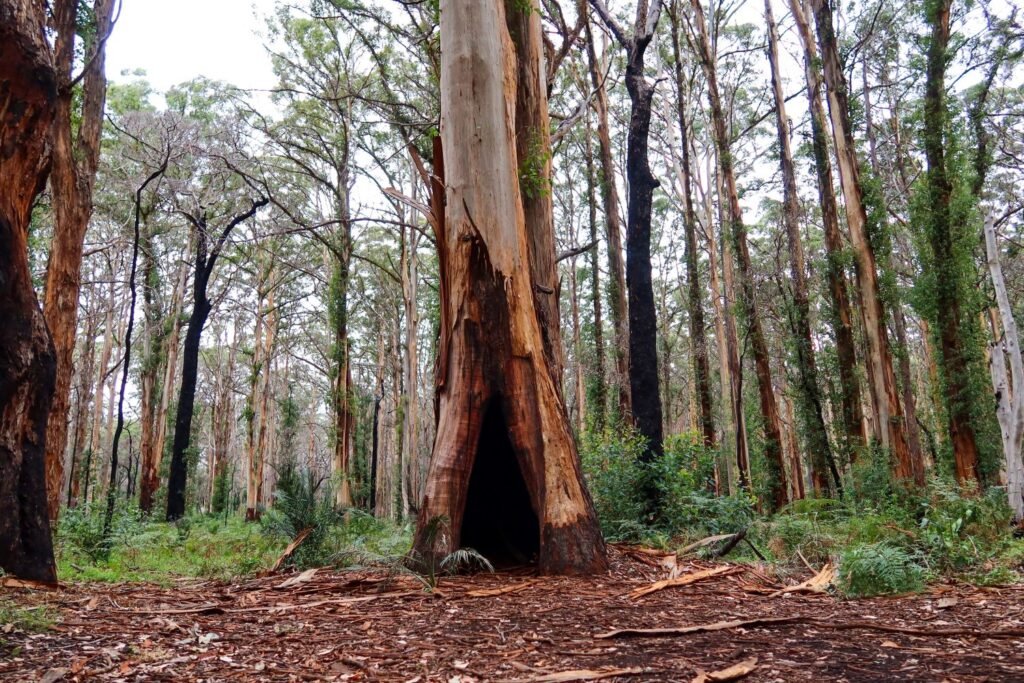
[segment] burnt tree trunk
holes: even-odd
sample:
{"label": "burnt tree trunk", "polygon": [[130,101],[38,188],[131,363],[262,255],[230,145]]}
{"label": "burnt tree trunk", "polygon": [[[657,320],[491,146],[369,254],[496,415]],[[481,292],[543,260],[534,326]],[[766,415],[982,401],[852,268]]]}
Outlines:
{"label": "burnt tree trunk", "polygon": [[207,295],[207,289],[214,266],[231,232],[237,225],[253,216],[257,210],[269,202],[265,197],[254,201],[249,209],[232,218],[218,236],[211,248],[208,244],[209,238],[205,212],[197,216],[186,215],[196,230],[195,271],[193,281],[193,309],[188,324],[182,352],[182,370],[169,475],[166,518],[170,523],[184,516],[187,473],[186,451],[191,443],[191,425],[193,416],[198,369],[198,361],[202,329],[212,309],[212,304]]}
{"label": "burnt tree trunk", "polygon": [[[516,58],[503,0],[472,2],[445,0],[441,13],[442,69],[441,132],[444,148],[445,208],[442,220],[435,215],[441,271],[441,335],[437,376],[438,428],[413,546],[414,561],[433,565],[457,548],[472,547],[495,561],[521,562],[535,556],[542,573],[587,573],[607,569],[606,553],[592,504],[585,488],[570,424],[545,345],[542,314],[537,310],[525,210],[520,187],[515,125],[510,105],[524,94],[517,86]],[[532,50],[540,50],[540,32],[531,30]],[[431,205],[437,209],[441,202],[435,187]],[[540,22],[534,5],[529,20]],[[540,71],[530,78],[544,79]]]}
{"label": "burnt tree trunk", "polygon": [[[644,72],[646,50],[652,41],[661,9],[661,1],[657,0],[649,7],[646,1],[638,3],[636,23],[632,36],[627,36],[599,0],[591,0],[592,6],[612,32],[627,54],[625,81],[631,102],[631,109],[627,137],[626,173],[629,187],[628,194],[626,247],[626,281],[628,293],[629,335],[629,376],[633,421],[646,446],[641,457],[644,462],[657,462],[663,454],[663,431],[662,406],[659,388],[657,343],[657,316],[653,291],[651,257],[651,221],[653,194],[659,183],[651,171],[648,158],[648,148],[654,86],[646,80]],[[647,478],[644,483],[645,495],[648,515],[655,515],[660,505],[660,494],[652,478]]]}
{"label": "burnt tree trunk", "polygon": [[0,437],[0,569],[21,578],[55,583],[56,575],[48,511],[44,454],[46,423],[53,394],[56,368],[53,346],[34,292],[28,261],[28,232],[34,200],[44,186],[49,172],[49,128],[54,117],[57,93],[56,80],[44,34],[44,3],[25,0],[0,0],[0,203]]}

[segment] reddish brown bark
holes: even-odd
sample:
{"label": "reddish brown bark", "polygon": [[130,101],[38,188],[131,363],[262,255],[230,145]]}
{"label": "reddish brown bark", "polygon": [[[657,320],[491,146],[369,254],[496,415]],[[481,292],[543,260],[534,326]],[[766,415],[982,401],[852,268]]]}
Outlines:
{"label": "reddish brown bark", "polygon": [[[931,224],[927,230],[934,266],[940,273],[947,272],[951,276],[936,278],[936,318],[942,373],[945,384],[949,436],[953,451],[957,481],[981,481],[979,455],[969,390],[970,373],[969,352],[962,331],[964,313],[961,306],[961,277],[954,274],[961,265],[957,260],[952,202],[953,187],[946,168],[945,141],[946,121],[945,76],[950,38],[950,15],[952,0],[936,0],[929,5],[928,22],[931,27],[931,37],[928,45],[924,107],[924,148],[927,164],[926,184],[929,194]],[[971,269],[972,283],[976,274]]]}
{"label": "reddish brown bark", "polygon": [[77,317],[84,237],[92,212],[92,198],[95,176],[98,165],[106,90],[105,66],[105,42],[111,26],[114,0],[94,0],[91,17],[95,20],[92,36],[84,46],[85,71],[81,76],[81,106],[77,111],[74,87],[75,43],[79,17],[79,2],[75,0],[59,0],[53,3],[53,22],[55,31],[54,62],[58,79],[58,95],[52,129],[52,163],[51,188],[55,225],[47,267],[43,311],[52,337],[57,359],[56,386],[47,428],[46,468],[50,515],[53,520],[58,518],[67,432],[70,388],[73,372],[73,356],[77,334]]}
{"label": "reddish brown bark", "polygon": [[840,385],[842,421],[846,455],[851,462],[866,440],[861,403],[860,383],[856,368],[857,362],[853,328],[853,318],[847,280],[842,264],[844,244],[839,225],[837,205],[827,138],[828,123],[822,99],[822,81],[814,38],[800,0],[788,0],[804,48],[807,89],[811,119],[812,139],[819,200],[822,213],[827,261],[826,267],[831,307],[832,324],[835,336]]}
{"label": "reddish brown bark", "polygon": [[547,573],[584,573],[605,570],[608,564],[594,510],[583,483],[579,460],[565,408],[545,348],[542,318],[536,307],[530,268],[530,243],[520,187],[515,124],[508,106],[523,93],[517,86],[516,58],[502,0],[469,3],[447,0],[441,10],[442,84],[441,136],[444,142],[446,203],[443,221],[437,220],[442,280],[442,326],[439,368],[437,434],[414,542],[414,558],[421,563],[434,563],[466,544],[495,559],[529,560],[534,553],[540,570]]}
{"label": "reddish brown bark", "polygon": [[26,0],[0,0],[0,321],[0,445],[0,570],[27,579],[55,583],[56,577],[48,510],[44,457],[45,427],[54,385],[55,365],[54,350],[35,294],[28,262],[28,232],[34,200],[44,186],[49,172],[49,129],[55,113],[56,80],[44,34],[45,3]]}

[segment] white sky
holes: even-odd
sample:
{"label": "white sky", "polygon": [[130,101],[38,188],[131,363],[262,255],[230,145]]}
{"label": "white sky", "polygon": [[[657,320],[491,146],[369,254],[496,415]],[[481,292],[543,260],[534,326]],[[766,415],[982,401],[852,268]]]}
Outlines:
{"label": "white sky", "polygon": [[163,92],[172,86],[201,75],[245,88],[270,88],[274,82],[270,61],[263,47],[263,40],[253,32],[263,32],[265,22],[254,15],[266,16],[274,6],[274,0],[123,0],[120,16],[107,45],[107,75],[113,81],[127,80],[119,74],[124,70],[144,69],[147,73],[147,79],[156,90]]}

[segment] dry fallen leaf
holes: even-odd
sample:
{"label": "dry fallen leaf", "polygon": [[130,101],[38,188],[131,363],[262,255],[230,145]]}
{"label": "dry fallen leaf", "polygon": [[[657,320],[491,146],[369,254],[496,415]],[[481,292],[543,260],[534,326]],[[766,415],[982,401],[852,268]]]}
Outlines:
{"label": "dry fallen leaf", "polygon": [[692,683],[706,683],[732,681],[737,680],[749,674],[755,670],[758,659],[755,657],[740,662],[724,669],[711,672],[701,672],[693,679]]}
{"label": "dry fallen leaf", "polygon": [[563,683],[575,681],[588,681],[627,675],[638,674],[644,671],[640,668],[631,668],[629,669],[597,670],[573,670],[547,674],[543,674],[528,678],[506,680],[500,683]]}
{"label": "dry fallen leaf", "polygon": [[946,597],[938,600],[935,605],[937,609],[947,609],[956,606],[958,603],[958,599],[955,597]]}

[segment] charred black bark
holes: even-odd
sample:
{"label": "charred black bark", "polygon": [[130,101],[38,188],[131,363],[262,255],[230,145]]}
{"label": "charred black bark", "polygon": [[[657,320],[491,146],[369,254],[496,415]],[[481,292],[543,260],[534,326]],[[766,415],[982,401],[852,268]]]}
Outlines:
{"label": "charred black bark", "polygon": [[[627,139],[626,173],[629,186],[627,214],[626,257],[626,279],[628,295],[629,339],[629,380],[634,423],[647,444],[642,459],[648,463],[658,461],[663,454],[663,428],[662,407],[659,389],[657,346],[657,320],[652,281],[651,252],[651,223],[653,192],[660,185],[650,169],[648,151],[651,110],[654,87],[644,76],[645,52],[653,37],[661,5],[658,0],[638,18],[635,36],[628,38],[613,20],[602,3],[591,0],[591,4],[615,35],[627,53],[625,81],[631,102],[631,111]],[[648,515],[656,514],[659,504],[660,493],[651,477],[645,481]]]}
{"label": "charred black bark", "polygon": [[193,293],[193,310],[189,320],[182,351],[182,378],[179,395],[168,484],[168,495],[166,517],[167,521],[175,521],[184,515],[187,472],[186,451],[190,445],[198,367],[198,359],[202,330],[213,307],[207,295],[207,289],[213,269],[230,233],[237,225],[253,216],[257,210],[268,203],[268,199],[262,197],[252,202],[250,209],[233,217],[222,231],[212,249],[208,249],[207,219],[204,212],[197,217],[185,214],[197,231]]}

